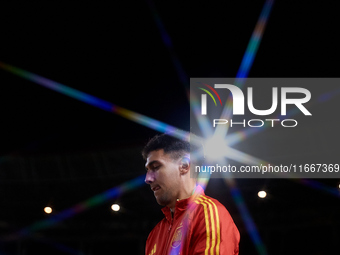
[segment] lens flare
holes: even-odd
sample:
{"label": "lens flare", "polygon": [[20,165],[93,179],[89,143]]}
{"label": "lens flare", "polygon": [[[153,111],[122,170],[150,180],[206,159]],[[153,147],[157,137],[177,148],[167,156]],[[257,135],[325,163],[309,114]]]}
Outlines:
{"label": "lens flare", "polygon": [[223,158],[227,155],[228,151],[228,148],[226,144],[224,139],[220,139],[220,137],[218,136],[214,136],[208,139],[207,139],[204,145],[205,154],[208,161],[211,160],[213,161],[216,160]]}

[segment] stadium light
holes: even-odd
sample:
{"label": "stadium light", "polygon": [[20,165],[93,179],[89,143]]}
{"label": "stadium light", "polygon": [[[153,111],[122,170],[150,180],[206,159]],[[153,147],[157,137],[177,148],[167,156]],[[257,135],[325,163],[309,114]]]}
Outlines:
{"label": "stadium light", "polygon": [[120,206],[117,204],[113,204],[111,207],[112,210],[117,212],[118,211],[120,210]]}
{"label": "stadium light", "polygon": [[44,210],[45,213],[48,214],[52,213],[52,208],[48,206],[49,207],[45,207]]}
{"label": "stadium light", "polygon": [[258,195],[260,198],[264,198],[268,195],[267,194],[266,192],[262,190],[263,191],[259,191],[258,194]]}

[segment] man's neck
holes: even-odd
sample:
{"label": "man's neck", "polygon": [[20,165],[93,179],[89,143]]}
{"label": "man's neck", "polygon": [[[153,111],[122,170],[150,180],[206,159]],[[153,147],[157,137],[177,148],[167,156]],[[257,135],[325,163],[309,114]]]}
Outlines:
{"label": "man's neck", "polygon": [[186,199],[193,195],[196,188],[196,183],[190,183],[190,185],[183,185],[182,191],[178,196],[177,201],[179,200]]}
{"label": "man's neck", "polygon": [[186,199],[193,195],[194,194],[197,187],[197,185],[194,186],[194,187],[189,190],[191,190],[190,192],[186,191],[182,196],[179,196],[183,198],[177,198],[177,199],[174,205],[174,206],[169,207],[171,213],[172,219],[175,212],[175,208],[176,202],[184,199]]}

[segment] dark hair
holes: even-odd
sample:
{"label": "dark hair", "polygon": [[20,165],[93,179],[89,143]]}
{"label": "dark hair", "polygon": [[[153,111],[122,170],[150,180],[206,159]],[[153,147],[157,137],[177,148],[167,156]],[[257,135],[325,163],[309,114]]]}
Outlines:
{"label": "dark hair", "polygon": [[158,150],[163,149],[165,153],[169,153],[173,159],[177,159],[181,157],[186,153],[190,153],[190,143],[187,141],[181,140],[172,136],[168,134],[161,134],[153,137],[146,145],[142,151],[142,155],[144,159],[146,159],[151,151],[155,151]]}

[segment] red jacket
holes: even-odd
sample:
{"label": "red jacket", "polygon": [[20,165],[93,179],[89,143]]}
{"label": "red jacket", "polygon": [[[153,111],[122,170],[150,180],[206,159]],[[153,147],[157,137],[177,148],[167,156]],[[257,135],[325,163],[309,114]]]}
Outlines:
{"label": "red jacket", "polygon": [[180,200],[176,202],[175,211],[172,218],[170,210],[167,206],[162,209],[165,216],[154,228],[149,235],[146,243],[145,254],[148,255],[237,255],[239,252],[239,246],[240,234],[229,213],[223,205],[215,199],[205,195],[203,189],[198,185],[194,195],[187,199]]}

